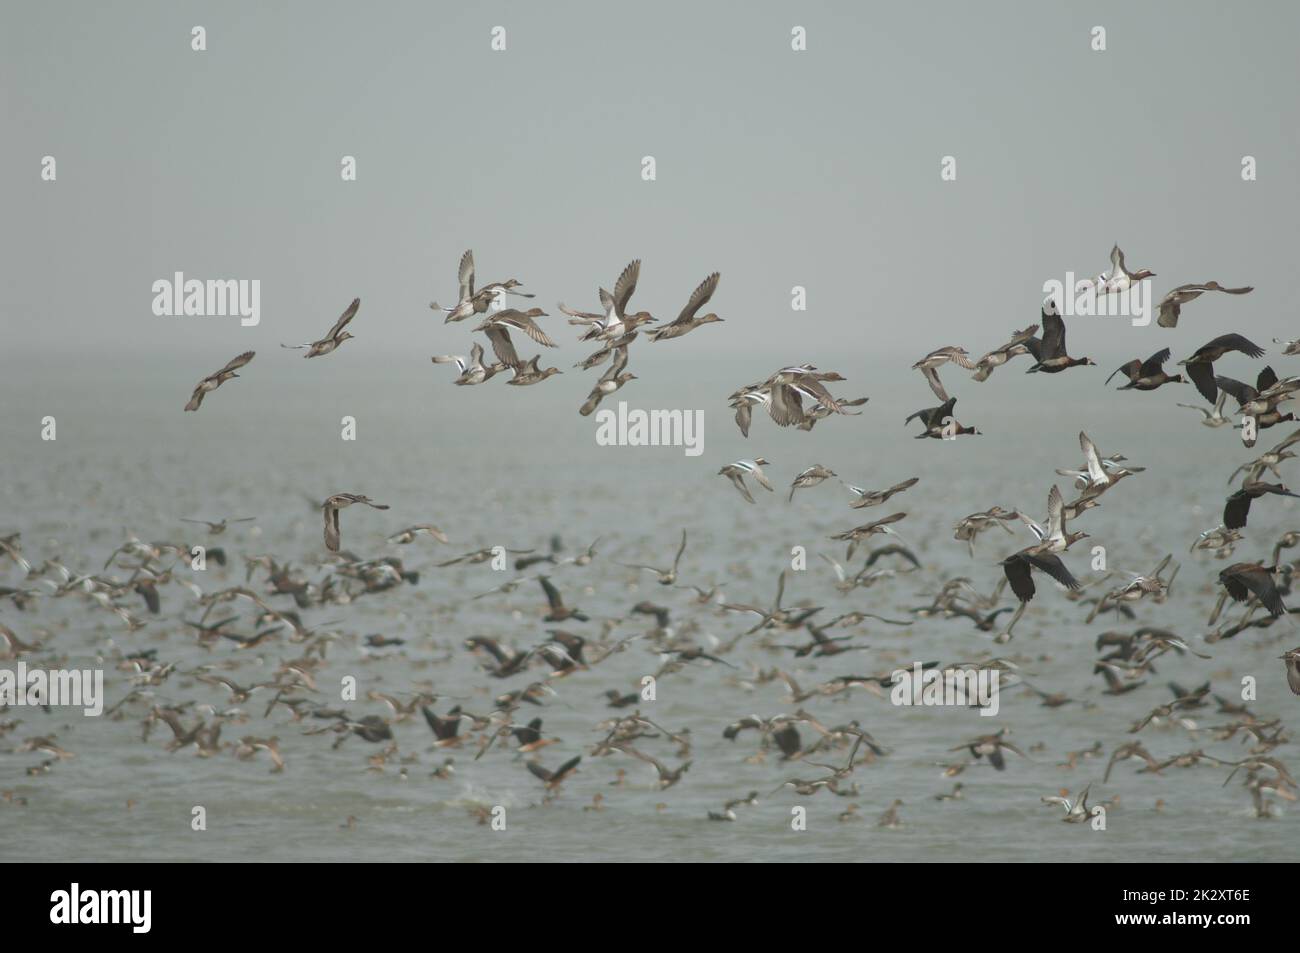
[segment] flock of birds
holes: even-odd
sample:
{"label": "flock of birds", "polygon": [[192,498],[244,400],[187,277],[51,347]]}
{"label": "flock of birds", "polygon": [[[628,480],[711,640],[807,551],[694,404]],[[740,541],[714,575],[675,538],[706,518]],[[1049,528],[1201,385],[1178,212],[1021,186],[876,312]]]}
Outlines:
{"label": "flock of birds", "polygon": [[[586,765],[618,756],[646,766],[650,785],[661,792],[684,782],[692,762],[692,729],[667,727],[652,717],[655,683],[691,667],[738,689],[782,683],[792,710],[700,725],[734,744],[753,737],[748,762],[776,761],[783,778],[772,794],[738,792],[706,817],[727,822],[780,791],[859,797],[858,769],[892,754],[864,725],[867,715],[836,721],[804,706],[890,692],[893,668],[866,675],[844,673],[802,688],[791,670],[795,660],[828,658],[868,648],[859,639],[867,622],[908,627],[922,620],[964,620],[999,645],[1008,642],[1045,574],[1086,617],[1115,625],[1097,637],[1094,673],[1105,696],[1124,695],[1149,685],[1157,659],[1170,653],[1210,658],[1173,630],[1136,622],[1139,603],[1159,606],[1170,599],[1178,569],[1170,553],[1150,573],[1104,571],[1082,584],[1064,560],[1086,533],[1074,528],[1117,484],[1145,470],[1080,433],[1081,462],[1056,470],[1075,490],[1069,501],[1056,482],[1046,492],[1046,514],[995,505],[957,520],[952,537],[972,554],[986,531],[1029,534],[1001,559],[1002,577],[990,595],[964,576],[946,577],[901,619],[855,609],[828,617],[824,607],[786,601],[787,572],[781,572],[771,604],[731,603],[716,579],[686,581],[687,529],[661,565],[616,562],[600,553],[601,539],[570,555],[556,536],[548,549],[484,547],[435,563],[438,571],[512,559],[515,575],[464,606],[536,585],[537,641],[524,648],[483,632],[465,637],[461,649],[475,659],[485,681],[442,694],[426,681],[363,694],[384,713],[335,704],[325,675],[333,645],[352,642],[368,653],[405,653],[405,639],[379,634],[360,636],[308,621],[309,613],[421,584],[394,548],[449,543],[449,535],[432,523],[413,524],[389,535],[385,554],[360,554],[344,547],[339,513],[355,504],[383,511],[390,508],[360,493],[340,492],[311,503],[323,515],[325,552],[313,561],[323,576],[273,554],[244,554],[242,581],[219,588],[201,585],[192,565],[192,541],[125,540],[96,572],[81,572],[53,557],[30,562],[17,532],[0,540],[0,603],[24,615],[50,599],[83,599],[89,612],[107,612],[134,635],[161,618],[163,594],[175,586],[187,597],[178,620],[210,661],[187,667],[157,646],[136,645],[115,658],[130,685],[105,713],[111,720],[138,719],[145,744],[162,725],[166,751],[252,760],[265,752],[275,773],[286,771],[296,748],[321,736],[338,748],[354,737],[371,746],[368,768],[406,772],[420,759],[411,746],[521,760],[548,803]],[[1110,750],[1103,783],[1123,760],[1138,759],[1144,774],[1214,764],[1244,783],[1257,816],[1271,816],[1277,799],[1295,800],[1300,787],[1274,752],[1291,741],[1284,725],[1207,682],[1193,689],[1177,685]],[[1300,389],[1300,377],[1280,378],[1266,366],[1250,384],[1217,373],[1216,365],[1235,354],[1259,359],[1266,351],[1240,334],[1226,332],[1178,362],[1188,376],[1166,372],[1170,348],[1120,366],[1124,390],[1148,391],[1190,382],[1207,405],[1190,404],[1210,429],[1234,424],[1252,448],[1259,431],[1296,418],[1283,407]],[[472,252],[459,262],[459,298],[453,307],[430,306],[450,323],[476,318],[496,360],[475,340],[466,356],[435,356],[432,362],[457,366],[456,386],[479,385],[508,370],[512,386],[533,385],[561,372],[517,353],[515,333],[547,349],[557,346],[538,322],[546,313],[504,306],[511,296],[530,297],[515,278],[476,287]],[[704,278],[674,321],[649,330],[653,315],[628,310],[641,270],[633,260],[591,313],[558,307],[595,351],[576,366],[588,370],[610,363],[578,411],[585,416],[631,380],[627,354],[637,337],[667,341],[724,319],[701,311],[718,290],[719,273]],[[1036,323],[974,361],[962,346],[939,347],[914,364],[940,402],[906,417],[924,427],[917,437],[949,440],[980,433],[959,423],[938,371],[957,366],[979,383],[1020,356],[1028,373],[1055,374],[1095,364],[1067,351],[1065,323],[1055,300],[1047,300]],[[1274,538],[1270,558],[1233,562],[1217,573],[1221,594],[1208,619],[1207,646],[1249,631],[1290,633],[1296,565],[1279,560],[1300,542],[1300,529]],[[809,429],[827,417],[858,415],[867,397],[844,400],[828,390],[844,376],[801,363],[734,390],[729,399],[740,432],[748,438],[756,409],[781,428]],[[831,535],[846,547],[843,561],[821,553],[843,597],[923,569],[922,561],[899,533],[905,509]],[[1252,508],[1271,496],[1297,496],[1281,483],[1280,465],[1297,456],[1298,431],[1233,472],[1220,523],[1201,532],[1190,548],[1225,561],[1243,540]],[[598,688],[611,711],[580,750],[552,735],[541,712],[568,691],[588,691],[611,661],[643,648],[655,662],[634,678]],[[849,509],[867,509],[907,498],[919,475],[877,490],[846,483],[820,463],[795,475],[786,501],[834,479],[845,488]],[[976,767],[1007,770],[1007,753],[1029,758],[1002,730],[959,741],[941,770],[950,779]],[[561,589],[593,595],[601,574],[658,585],[663,596],[599,614],[572,605]],[[1157,758],[1136,738],[1151,725],[1242,743],[1237,757],[1212,756],[1200,749]],[[996,671],[1006,687],[1021,688],[1049,708],[1086,704],[1079,696],[1037,688],[1013,658],[987,657],[946,667]],[[1177,286],[1158,303],[1159,327],[1175,327],[1185,306],[1209,291],[1242,296],[1253,289],[1209,282]],[[12,750],[44,757],[27,774],[43,776],[74,755],[54,734],[29,735]],[[750,485],[776,492],[758,456],[720,469],[746,503],[756,504]],[[1128,269],[1117,246],[1109,269],[1090,282],[1097,295],[1124,293],[1154,273]],[[51,658],[54,647],[0,622],[0,658]],[[309,358],[328,356],[350,339],[358,298],[320,340],[301,345]],[[250,350],[199,382],[185,410],[192,411],[255,357]],[[1042,797],[1074,823],[1094,816],[1087,786]],[[223,731],[258,716],[280,732],[223,740]],[[267,652],[281,657],[268,678],[235,680],[240,670]],[[791,658],[791,665],[738,665],[740,647]],[[1300,695],[1300,648],[1280,655],[1290,689]],[[1065,757],[1069,769],[1106,754],[1101,741]],[[234,571],[236,554],[207,545],[218,575]],[[30,715],[0,710],[0,737],[16,731]],[[705,628],[743,619],[728,639],[704,639]],[[898,798],[877,819],[886,828],[904,824]],[[1223,723],[1203,729],[1191,717],[1212,705]],[[464,765],[448,757],[431,775],[446,780]],[[213,538],[247,517],[205,524]],[[1229,599],[1243,608],[1238,619],[1218,623]],[[962,800],[960,780],[935,800]],[[620,767],[610,785],[639,784]],[[470,811],[486,824],[491,805],[475,804]],[[267,702],[255,713],[245,709],[256,692]],[[839,814],[845,822],[859,817],[855,802]],[[1300,342],[1285,342],[1284,355],[1300,354]],[[429,730],[404,727],[418,714]],[[598,794],[588,809],[603,810],[606,795]],[[561,744],[562,755],[539,754]],[[1225,415],[1227,396],[1239,406]]]}

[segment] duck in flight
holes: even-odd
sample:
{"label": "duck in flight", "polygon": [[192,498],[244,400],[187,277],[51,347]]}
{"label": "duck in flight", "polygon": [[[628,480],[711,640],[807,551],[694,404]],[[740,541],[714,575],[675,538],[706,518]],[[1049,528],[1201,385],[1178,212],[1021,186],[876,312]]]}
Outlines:
{"label": "duck in flight", "polygon": [[1227,498],[1223,516],[1223,524],[1226,529],[1233,530],[1244,528],[1247,524],[1248,515],[1252,501],[1266,495],[1280,495],[1300,498],[1300,494],[1289,491],[1284,485],[1251,480],[1247,480],[1241,487]]}
{"label": "duck in flight", "polygon": [[638,258],[626,266],[615,283],[613,295],[602,290],[600,298],[605,311],[604,317],[569,311],[561,306],[562,310],[590,325],[586,333],[579,340],[600,340],[611,341],[621,338],[642,324],[656,321],[647,311],[628,314],[626,309],[637,286],[641,262]]}
{"label": "duck in flight", "polygon": [[243,353],[230,360],[223,368],[203,378],[195,387],[191,397],[183,409],[187,412],[197,411],[206,395],[215,390],[228,380],[241,376],[235,372],[249,363],[255,357],[255,352],[251,350]]}
{"label": "duck in flight", "polygon": [[904,492],[919,481],[919,477],[912,477],[883,490],[870,490],[848,484],[843,485],[858,498],[850,504],[850,508],[865,508],[883,504],[896,494]]}
{"label": "duck in flight", "polygon": [[1096,363],[1089,358],[1073,358],[1066,353],[1066,330],[1064,322],[1059,314],[1055,301],[1049,298],[1043,306],[1041,316],[1043,334],[1041,338],[1034,337],[1027,340],[1025,344],[1035,359],[1035,363],[1025,373],[1058,373],[1074,366],[1092,366]]}
{"label": "duck in flight", "polygon": [[354,504],[363,504],[372,508],[383,510],[389,509],[389,505],[376,503],[367,496],[349,493],[340,493],[329,496],[322,505],[324,520],[324,537],[327,548],[332,552],[339,551],[341,538],[339,515],[340,510]]}
{"label": "duck in flight", "polygon": [[1127,291],[1135,284],[1147,278],[1156,277],[1155,273],[1146,268],[1131,272],[1127,268],[1123,251],[1115,244],[1110,255],[1111,269],[1082,284],[1093,288],[1098,296]]}
{"label": "duck in flight", "polygon": [[504,363],[496,362],[489,364],[483,364],[484,349],[480,343],[474,342],[471,347],[469,359],[459,355],[441,355],[432,357],[431,361],[436,364],[454,363],[461,374],[453,383],[459,386],[469,386],[483,383],[507,367]]}
{"label": "duck in flight", "polygon": [[728,477],[744,499],[750,503],[756,503],[744,481],[744,476],[752,476],[759,485],[770,491],[775,489],[762,471],[762,467],[770,464],[763,458],[759,457],[751,460],[740,460],[723,467],[718,471],[718,475],[724,475]]}
{"label": "duck in flight", "polygon": [[553,792],[561,785],[563,781],[576,771],[582,756],[576,756],[553,771],[546,769],[540,762],[534,761],[527,762],[528,771],[542,781],[548,792]]}
{"label": "duck in flight", "polygon": [[1223,415],[1223,410],[1227,395],[1223,390],[1219,392],[1213,410],[1209,412],[1200,406],[1178,403],[1177,406],[1195,410],[1201,414],[1203,418],[1200,422],[1204,427],[1217,428],[1230,423],[1231,419]]}
{"label": "duck in flight", "polygon": [[658,341],[682,336],[705,324],[724,321],[721,317],[711,312],[697,317],[699,310],[710,300],[716,289],[720,279],[720,273],[714,272],[701,282],[692,294],[688,302],[676,319],[670,323],[649,331],[650,341]]}
{"label": "duck in flight", "polygon": [[1200,393],[1208,402],[1215,403],[1218,393],[1213,364],[1227,353],[1238,351],[1251,358],[1258,358],[1264,356],[1265,350],[1238,333],[1228,333],[1215,338],[1196,350],[1191,357],[1178,362],[1180,366],[1185,366],[1189,377]]}
{"label": "duck in flight", "polygon": [[536,355],[528,361],[513,368],[513,376],[505,383],[516,386],[526,386],[536,384],[563,372],[557,367],[541,369],[539,365],[540,356]]}
{"label": "duck in flight", "polygon": [[954,439],[959,435],[980,435],[980,431],[973,427],[963,426],[952,416],[956,401],[956,397],[950,397],[942,405],[917,411],[905,418],[905,425],[915,419],[919,419],[926,428],[923,432],[916,435],[916,439],[928,438],[941,439]]}
{"label": "duck in flight", "polygon": [[988,379],[996,368],[1006,364],[1011,358],[1031,353],[1027,342],[1035,337],[1039,329],[1039,325],[1035,324],[1014,333],[1010,341],[998,348],[987,353],[974,363],[972,379],[982,382]]}
{"label": "duck in flight", "polygon": [[950,362],[967,370],[974,370],[976,365],[970,361],[968,353],[964,347],[948,346],[933,351],[911,366],[913,370],[920,370],[938,399],[942,401],[948,401],[948,395],[937,374],[937,369],[943,365]]}
{"label": "duck in flight", "polygon": [[1163,364],[1169,359],[1171,352],[1169,348],[1163,348],[1144,361],[1135,359],[1121,366],[1109,376],[1104,384],[1108,384],[1118,374],[1122,374],[1128,379],[1128,383],[1118,389],[1123,390],[1136,389],[1143,391],[1151,391],[1169,383],[1184,383],[1188,382],[1179,374],[1169,375],[1163,368]]}
{"label": "duck in flight", "polygon": [[625,371],[628,361],[628,347],[623,345],[616,348],[614,362],[598,381],[579,410],[580,415],[587,416],[594,412],[603,399],[621,388],[625,384],[638,378],[636,374]]}
{"label": "duck in flight", "polygon": [[308,349],[304,357],[311,358],[327,355],[335,350],[346,340],[355,337],[351,333],[345,330],[348,325],[355,317],[359,309],[360,299],[356,298],[341,315],[326,336],[319,340],[308,344],[296,345],[289,345],[281,344],[281,348],[294,349]]}
{"label": "duck in flight", "polygon": [[679,565],[687,545],[687,530],[683,528],[679,545],[670,569],[663,569],[647,565],[637,564],[622,564],[627,568],[653,573],[658,577],[656,582],[666,587],[676,583]]}
{"label": "duck in flight", "polygon": [[487,335],[497,359],[504,365],[515,370],[517,376],[523,364],[513,345],[509,332],[512,328],[522,332],[542,346],[553,348],[557,346],[536,323],[535,318],[547,315],[540,308],[533,308],[525,312],[514,309],[504,309],[488,315],[480,325],[474,328],[475,332],[482,331]]}
{"label": "duck in flight", "polygon": [[1176,328],[1181,311],[1181,306],[1196,299],[1209,290],[1232,295],[1241,295],[1253,291],[1253,287],[1226,288],[1215,281],[1203,283],[1181,285],[1169,291],[1157,305],[1158,314],[1157,321],[1158,326],[1166,328]]}
{"label": "duck in flight", "polygon": [[796,489],[814,487],[829,478],[837,477],[835,473],[819,464],[815,464],[799,473],[791,485],[788,502],[792,502]]}
{"label": "duck in flight", "polygon": [[475,269],[472,250],[467,250],[462,256],[458,269],[459,291],[459,300],[454,308],[441,308],[435,300],[430,306],[432,310],[445,312],[447,316],[444,323],[463,320],[477,313],[485,313],[494,301],[501,300],[508,294],[528,298],[535,296],[514,290],[523,285],[513,278],[503,282],[491,283],[476,291],[474,287]]}
{"label": "duck in flight", "polygon": [[1280,657],[1286,662],[1286,675],[1289,688],[1295,694],[1300,695],[1300,648],[1290,650]]}
{"label": "duck in flight", "polygon": [[1300,428],[1288,437],[1253,460],[1238,467],[1227,480],[1230,485],[1240,473],[1246,471],[1248,481],[1257,480],[1266,470],[1272,472],[1280,481],[1281,475],[1278,465],[1286,460],[1294,458],[1298,455],[1288,449],[1300,441]]}
{"label": "duck in flight", "polygon": [[418,524],[402,530],[388,537],[387,542],[404,545],[412,543],[419,535],[428,535],[446,545],[449,541],[445,533],[433,524]]}
{"label": "duck in flight", "polygon": [[227,518],[215,522],[211,521],[182,518],[180,521],[207,526],[210,535],[214,536],[223,534],[230,524],[254,521],[257,517],[249,517],[245,518]]}
{"label": "duck in flight", "polygon": [[1038,541],[1036,548],[1039,552],[1052,553],[1064,552],[1076,541],[1089,537],[1085,532],[1069,532],[1065,529],[1067,521],[1063,499],[1058,486],[1054,484],[1049,492],[1048,499],[1048,519],[1045,527],[1020,512],[1016,512],[1020,519],[1027,525]]}
{"label": "duck in flight", "polygon": [[1236,602],[1244,603],[1256,600],[1276,619],[1288,611],[1282,601],[1281,594],[1274,578],[1277,565],[1266,567],[1259,563],[1236,563],[1219,572],[1219,580],[1227,595]]}

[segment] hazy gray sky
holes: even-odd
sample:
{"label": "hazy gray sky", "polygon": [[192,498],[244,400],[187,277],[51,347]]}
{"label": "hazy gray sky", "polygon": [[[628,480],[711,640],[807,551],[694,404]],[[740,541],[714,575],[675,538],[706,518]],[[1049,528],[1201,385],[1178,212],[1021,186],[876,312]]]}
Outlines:
{"label": "hazy gray sky", "polygon": [[[931,347],[959,343],[979,354],[1036,318],[1043,280],[1100,271],[1113,241],[1157,275],[1155,292],[1192,280],[1255,285],[1252,296],[1195,302],[1174,333],[1087,318],[1071,322],[1070,349],[1110,367],[1169,343],[1178,357],[1229,327],[1261,340],[1300,333],[1291,302],[1297,227],[1297,5],[1193,3],[745,3],[310,3],[115,3],[6,3],[0,38],[4,142],[0,165],[6,370],[41,370],[46,386],[104,357],[131,367],[145,358],[191,382],[250,346],[260,353],[243,383],[251,389],[302,372],[276,344],[317,338],[355,295],[364,301],[352,341],[318,375],[407,358],[426,376],[428,354],[468,350],[469,324],[445,325],[426,306],[453,297],[458,256],[472,246],[482,281],[517,276],[536,294],[563,349],[547,355],[567,371],[583,354],[553,305],[588,307],[632,257],[645,260],[635,304],[670,319],[706,273],[723,272],[713,307],[727,322],[633,354],[643,367],[660,361],[700,376],[721,356],[753,361],[707,389],[723,393],[784,363],[808,360],[853,378],[848,390],[875,393]],[[243,329],[234,318],[153,316],[151,282],[179,270],[189,276],[261,279],[262,324]],[[791,286],[807,286],[809,311],[790,311]],[[340,181],[341,156],[357,156],[358,181]],[[1241,156],[1258,158],[1258,182],[1241,181]],[[926,405],[929,391],[908,376],[908,403]],[[957,181],[940,181],[941,156],[957,157]],[[57,158],[57,182],[40,180],[41,156]],[[207,51],[190,50],[192,26],[207,28]],[[791,51],[792,26],[807,28],[807,51]],[[658,181],[642,182],[640,160],[655,156]],[[492,27],[506,27],[508,50],[490,50]],[[1106,27],[1106,52],[1090,49],[1093,26]]]}

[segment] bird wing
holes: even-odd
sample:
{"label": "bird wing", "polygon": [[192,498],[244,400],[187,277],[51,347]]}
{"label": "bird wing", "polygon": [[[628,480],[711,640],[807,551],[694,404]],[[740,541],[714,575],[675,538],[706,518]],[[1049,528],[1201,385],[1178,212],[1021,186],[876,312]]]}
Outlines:
{"label": "bird wing", "polygon": [[672,325],[678,325],[689,324],[701,307],[710,300],[717,287],[720,277],[720,273],[714,272],[701,282],[693,292],[688,302]]}
{"label": "bird wing", "polygon": [[326,506],[324,510],[324,537],[327,548],[333,552],[338,552],[340,542],[339,509]]}
{"label": "bird wing", "polygon": [[1221,375],[1214,378],[1214,383],[1219,389],[1233,397],[1242,405],[1254,399],[1258,394],[1256,389],[1246,383]]}
{"label": "bird wing", "polygon": [[546,595],[550,607],[554,610],[562,610],[564,606],[561,594],[551,582],[548,577],[540,576],[539,581]]}
{"label": "bird wing", "polygon": [[1145,377],[1152,376],[1160,372],[1164,363],[1169,359],[1171,353],[1170,349],[1166,347],[1152,355],[1145,361],[1140,363],[1140,376]]}
{"label": "bird wing", "polygon": [[1058,582],[1070,589],[1080,589],[1080,583],[1075,579],[1061,560],[1054,554],[1029,554],[1025,557],[1033,566],[1046,573]]}
{"label": "bird wing", "polygon": [[250,350],[243,353],[230,360],[216,375],[220,375],[235,370],[248,364],[252,360],[255,355],[255,351]]}
{"label": "bird wing", "polygon": [[460,300],[464,301],[472,297],[474,293],[474,286],[475,268],[472,250],[467,250],[463,254],[459,264],[458,275]]}
{"label": "bird wing", "polygon": [[1044,314],[1042,318],[1044,331],[1041,346],[1041,352],[1044,359],[1066,355],[1065,324],[1061,317],[1056,314]]}
{"label": "bird wing", "polygon": [[495,321],[499,323],[505,323],[522,331],[539,344],[549,347],[557,347],[554,341],[549,338],[531,316],[513,309],[509,309],[497,313]]}
{"label": "bird wing", "polygon": [[922,368],[922,372],[937,398],[942,401],[947,401],[949,397],[938,376],[936,369],[927,366]]}
{"label": "bird wing", "polygon": [[620,317],[624,315],[627,304],[635,290],[639,276],[640,260],[638,259],[628,264],[620,275],[615,285],[613,300],[616,315]]}
{"label": "bird wing", "polygon": [[1127,377],[1130,382],[1137,380],[1142,375],[1143,367],[1143,363],[1139,360],[1135,359],[1126,363],[1114,371],[1103,384],[1109,384],[1110,380],[1118,374],[1122,373]]}
{"label": "bird wing", "polygon": [[1215,402],[1218,392],[1212,364],[1204,363],[1191,363],[1186,365],[1187,374],[1203,397],[1211,403]]}
{"label": "bird wing", "polygon": [[740,474],[735,472],[731,472],[727,474],[736,488],[747,502],[754,503],[756,502],[746,487]]}
{"label": "bird wing", "polygon": [[491,324],[485,330],[497,359],[502,363],[511,368],[518,368],[521,362],[512,342],[507,328],[497,324]]}
{"label": "bird wing", "polygon": [[330,331],[326,336],[327,339],[334,338],[348,325],[358,312],[360,304],[360,298],[355,298],[345,311],[341,315]]}
{"label": "bird wing", "polygon": [[1252,358],[1264,356],[1265,350],[1238,333],[1229,333],[1216,338],[1206,347],[1215,346],[1227,351],[1237,350]]}

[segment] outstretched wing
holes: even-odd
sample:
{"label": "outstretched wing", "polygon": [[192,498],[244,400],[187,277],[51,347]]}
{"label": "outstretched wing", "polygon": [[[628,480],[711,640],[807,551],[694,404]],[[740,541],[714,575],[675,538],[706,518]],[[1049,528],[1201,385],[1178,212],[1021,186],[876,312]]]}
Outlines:
{"label": "outstretched wing", "polygon": [[334,338],[348,325],[358,312],[360,304],[360,298],[355,298],[345,311],[341,315],[326,337],[329,338]]}

